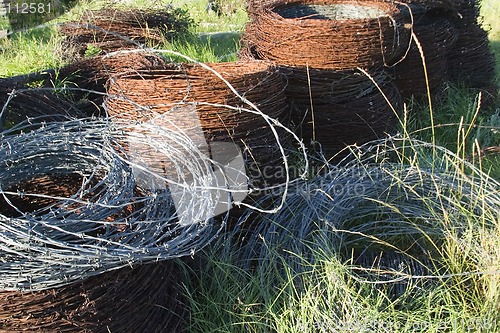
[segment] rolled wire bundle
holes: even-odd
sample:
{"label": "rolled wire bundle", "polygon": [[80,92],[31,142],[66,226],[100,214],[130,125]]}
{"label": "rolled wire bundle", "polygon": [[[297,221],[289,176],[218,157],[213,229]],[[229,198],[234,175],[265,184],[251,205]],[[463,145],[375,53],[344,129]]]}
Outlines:
{"label": "rolled wire bundle", "polygon": [[2,332],[18,332],[22,331],[39,332],[128,332],[132,333],[169,332],[183,332],[183,318],[185,311],[178,284],[178,270],[174,261],[164,261],[132,268],[128,267],[94,276],[62,287],[39,291],[0,291],[0,318],[2,318]]}
{"label": "rolled wire bundle", "polygon": [[245,50],[242,54],[252,54],[255,58],[275,61],[281,65],[294,66],[306,66],[322,69],[337,69],[372,68],[396,61],[407,50],[410,39],[410,31],[404,27],[403,16],[396,5],[379,1],[323,1],[308,0],[288,2],[284,1],[271,8],[265,7],[248,23],[243,40]]}
{"label": "rolled wire bundle", "polygon": [[323,70],[311,68],[300,67],[280,66],[280,70],[285,76],[287,80],[287,84],[285,92],[289,100],[302,105],[309,105],[311,100],[315,103],[344,103],[367,95],[377,90],[376,85],[383,85],[388,83],[390,79],[381,67],[369,70],[371,78],[356,69],[350,70]]}
{"label": "rolled wire bundle", "polygon": [[318,142],[321,146],[321,150],[326,158],[332,158],[349,145],[356,144],[362,144],[366,142],[381,138],[392,131],[396,124],[403,105],[400,93],[393,83],[385,82],[374,90],[362,96],[354,97],[350,100],[339,103],[321,103],[314,100],[307,102],[302,98],[294,102],[295,109],[293,115],[293,120],[298,126],[298,130],[306,143],[311,141]]}
{"label": "rolled wire bundle", "polygon": [[[202,66],[194,64],[171,65],[169,69],[149,71],[140,71],[136,74],[115,76],[110,82],[108,90],[109,96],[106,102],[107,113],[113,118],[141,121],[173,122],[177,126],[189,131],[196,130],[198,126],[202,129],[203,140],[209,143],[226,142],[233,142],[242,150],[250,176],[255,173],[256,177],[250,177],[250,186],[261,187],[264,183],[274,183],[283,181],[282,177],[261,178],[262,169],[268,169],[270,175],[277,173],[283,174],[283,154],[280,150],[280,146],[289,149],[291,140],[289,134],[280,127],[271,126],[259,113],[245,111],[243,103],[220,77]],[[216,63],[208,65],[225,79],[232,87],[249,101],[256,105],[263,114],[286,126],[290,122],[284,90],[284,81],[277,68],[267,62],[253,60],[230,63]]]}
{"label": "rolled wire bundle", "polygon": [[458,13],[455,17],[454,22],[458,28],[462,27],[464,28],[472,25],[479,24],[478,20],[480,16],[480,10],[481,4],[479,0],[457,0],[455,3]]}
{"label": "rolled wire bundle", "polygon": [[153,43],[160,44],[163,40],[163,36],[177,28],[183,28],[178,26],[177,19],[170,11],[160,11],[148,9],[130,9],[124,10],[112,8],[93,11],[89,9],[78,22],[69,22],[61,25],[60,29],[61,33],[69,37],[69,43],[76,46],[79,53],[83,55],[87,49],[89,44],[97,47],[100,51],[109,52],[121,49],[135,48],[139,45],[149,43]]}
{"label": "rolled wire bundle", "polygon": [[388,0],[394,3],[400,4],[402,9],[406,8],[410,10],[414,16],[417,16],[428,12],[436,14],[442,14],[451,16],[458,17],[458,4],[461,0],[407,0],[396,1]]}
{"label": "rolled wire bundle", "polygon": [[[65,84],[66,91],[72,100],[77,102],[80,109],[85,109],[97,113],[101,112],[100,107],[102,104],[106,91],[106,81],[113,75],[134,72],[138,70],[165,68],[165,62],[159,55],[145,51],[144,52],[124,53],[115,53],[104,56],[98,56],[79,59],[61,68],[57,72],[57,78]],[[45,83],[46,87],[56,88],[53,81]]]}
{"label": "rolled wire bundle", "polygon": [[87,116],[84,111],[76,107],[62,97],[49,90],[35,88],[31,89],[21,89],[9,91],[5,103],[0,104],[0,130],[11,127],[26,120],[35,119],[49,121],[62,121],[71,118],[81,118]]}
{"label": "rolled wire bundle", "polygon": [[[289,192],[283,209],[276,214],[256,216],[255,212],[248,211],[239,221],[239,226],[228,239],[242,247],[238,252],[230,251],[231,258],[239,258],[242,269],[260,271],[269,266],[276,275],[276,282],[287,281],[290,276],[300,276],[322,261],[337,257],[351,270],[357,274],[361,282],[376,282],[388,286],[387,291],[394,297],[402,296],[411,281],[430,282],[418,277],[433,275],[441,276],[442,268],[447,259],[441,258],[440,245],[451,231],[460,233],[470,227],[470,214],[489,218],[498,216],[500,197],[498,190],[500,184],[465,161],[460,161],[473,170],[475,177],[458,176],[453,161],[459,161],[458,157],[448,150],[421,141],[395,137],[370,143],[358,148],[350,148],[351,155],[331,168],[328,173],[319,175],[309,181],[298,183]],[[495,220],[487,220],[485,227],[495,229]],[[273,200],[271,195],[263,200]],[[295,290],[300,289],[299,285],[294,285]]]}
{"label": "rolled wire bundle", "polygon": [[259,12],[265,8],[272,8],[278,5],[284,4],[282,0],[247,0],[246,3],[246,10],[248,14],[249,14],[251,19],[254,15],[258,15]]}
{"label": "rolled wire bundle", "polygon": [[494,55],[490,49],[488,35],[479,25],[475,24],[464,28],[457,28],[458,34],[458,38],[456,44],[450,51],[448,55],[448,71],[450,79],[454,82],[464,82],[470,87],[479,89],[491,94],[495,97],[497,93],[494,82],[496,61]]}
{"label": "rolled wire bundle", "polygon": [[[148,124],[137,125],[99,120],[75,120],[62,122],[33,124],[24,122],[0,134],[0,250],[3,259],[0,265],[0,290],[39,290],[63,286],[75,281],[122,267],[192,254],[210,242],[224,224],[224,217],[215,221],[215,206],[228,200],[228,189],[206,176],[213,172],[214,164],[184,133]],[[166,178],[164,173],[149,169],[141,161],[140,153],[147,154],[147,149],[153,150],[174,165],[178,173]],[[157,185],[166,182],[177,184],[177,190]],[[136,147],[136,157],[126,153]],[[186,181],[186,172],[194,179]],[[179,146],[186,146],[181,152]]]}
{"label": "rolled wire bundle", "polygon": [[447,75],[447,58],[448,54],[457,41],[457,34],[452,22],[442,16],[430,15],[424,15],[414,21],[413,28],[416,38],[412,42],[411,46],[403,60],[388,70],[405,99],[409,99],[413,96],[418,97],[425,96],[429,88],[433,97],[435,97],[438,89],[443,85]]}

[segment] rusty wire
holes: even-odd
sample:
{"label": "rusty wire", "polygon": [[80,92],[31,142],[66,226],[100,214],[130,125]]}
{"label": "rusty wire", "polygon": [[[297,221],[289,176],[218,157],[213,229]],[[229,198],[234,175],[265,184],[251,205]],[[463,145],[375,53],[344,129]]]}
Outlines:
{"label": "rusty wire", "polygon": [[[251,20],[254,15],[256,15],[265,8],[272,8],[283,4],[283,0],[246,0],[246,10],[249,15]],[[292,1],[287,1],[290,2],[294,2]]]}
{"label": "rusty wire", "polygon": [[396,5],[378,1],[324,1],[306,0],[298,3],[283,1],[271,8],[263,8],[247,25],[243,41],[245,51],[258,59],[273,60],[281,65],[298,66],[305,66],[324,69],[338,69],[371,68],[396,61],[405,53],[410,41],[410,31],[406,28],[400,11]]}
{"label": "rusty wire", "polygon": [[4,103],[0,103],[0,130],[10,127],[20,122],[35,118],[39,121],[43,120],[48,121],[63,121],[69,118],[82,118],[88,115],[85,112],[63,98],[53,93],[53,91],[42,89],[9,89],[4,93],[8,94]]}
{"label": "rusty wire", "polygon": [[458,2],[463,0],[389,0],[390,2],[403,4],[407,4],[411,9],[414,13],[419,13],[434,12],[444,13],[452,15],[458,15]]}
{"label": "rusty wire", "polygon": [[0,291],[0,318],[2,318],[2,332],[35,331],[68,333],[73,332],[158,332],[183,332],[183,318],[185,311],[178,284],[178,269],[173,261],[166,261],[132,268],[124,268],[76,282],[64,287],[40,291]]}
{"label": "rusty wire", "polygon": [[294,102],[293,120],[298,126],[297,130],[308,144],[312,139],[321,145],[322,154],[327,158],[332,158],[347,146],[354,144],[362,144],[372,140],[385,137],[387,133],[393,131],[402,108],[402,100],[398,90],[391,81],[379,86],[369,94],[340,103],[316,103],[312,100],[312,107],[310,102]]}
{"label": "rusty wire", "polygon": [[[0,79],[0,129],[33,117],[45,116],[47,121],[64,120],[69,117],[80,118],[103,114],[102,105],[106,91],[106,82],[113,75],[141,70],[166,67],[164,60],[156,54],[144,51],[126,54],[117,53],[107,57],[99,56],[78,59],[57,70],[48,70],[10,78]],[[40,85],[44,88],[28,88],[35,83]]]}
{"label": "rusty wire", "polygon": [[490,49],[489,44],[488,33],[477,24],[473,24],[467,27],[457,27],[458,37],[457,42],[448,55],[448,70],[450,79],[455,82],[464,82],[469,86],[475,88],[483,88],[487,89],[494,87],[495,71],[496,61],[494,55]]}
{"label": "rusty wire", "polygon": [[458,14],[455,18],[454,22],[457,27],[465,27],[479,23],[479,20],[481,8],[481,2],[478,0],[457,0],[455,4],[458,12]]}
{"label": "rusty wire", "polygon": [[83,55],[87,49],[88,45],[92,45],[101,51],[106,52],[115,51],[119,49],[135,48],[139,45],[148,44],[159,44],[163,42],[164,37],[173,31],[180,33],[187,30],[188,22],[185,27],[180,19],[170,11],[166,10],[140,9],[129,9],[125,10],[114,8],[95,10],[86,11],[79,21],[65,23],[60,26],[61,33],[69,37],[69,44],[74,46],[79,54]]}
{"label": "rusty wire", "polygon": [[287,84],[285,92],[289,100],[302,105],[308,105],[312,99],[314,104],[330,103],[339,104],[363,97],[372,93],[377,89],[376,84],[383,85],[390,81],[390,79],[381,67],[370,70],[371,79],[358,70],[323,70],[311,68],[284,66],[280,66],[281,71],[287,79]]}
{"label": "rusty wire", "polygon": [[[290,135],[279,126],[275,135],[269,123],[260,114],[244,111],[245,105],[218,76],[199,65],[191,64],[170,65],[168,69],[148,71],[139,71],[134,74],[117,75],[110,80],[106,105],[107,112],[112,118],[127,119],[131,121],[144,121],[153,120],[162,115],[175,115],[176,125],[185,128],[196,127],[191,118],[186,116],[186,106],[194,106],[207,142],[233,142],[239,146],[243,152],[249,170],[256,174],[263,174],[258,170],[267,169],[269,174],[283,174],[283,156],[279,148],[280,144],[288,150],[291,146]],[[257,61],[240,61],[233,63],[216,63],[208,65],[222,76],[240,93],[259,108],[265,115],[274,119],[287,126],[289,122],[289,113],[284,91],[285,85],[282,77],[277,68],[267,62]],[[283,181],[280,177],[264,179],[250,179],[251,186],[260,187]]]}
{"label": "rusty wire", "polygon": [[[447,76],[447,57],[449,52],[458,39],[457,33],[452,22],[445,17],[434,15],[425,15],[414,20],[413,30],[417,40],[413,40],[409,51],[403,60],[388,70],[405,99],[410,99],[412,96],[417,97],[425,96],[429,87],[433,96],[439,88],[443,85]],[[417,42],[422,50],[423,54],[421,54]],[[427,72],[427,78],[424,71],[424,65]]]}
{"label": "rusty wire", "polygon": [[103,102],[106,91],[106,83],[112,75],[134,72],[140,70],[165,68],[165,61],[157,54],[145,51],[127,54],[115,53],[110,56],[98,56],[78,59],[59,69],[55,77],[44,85],[48,88],[56,88],[59,86],[64,86],[70,100],[77,102],[79,108],[98,114],[102,112],[100,108]]}

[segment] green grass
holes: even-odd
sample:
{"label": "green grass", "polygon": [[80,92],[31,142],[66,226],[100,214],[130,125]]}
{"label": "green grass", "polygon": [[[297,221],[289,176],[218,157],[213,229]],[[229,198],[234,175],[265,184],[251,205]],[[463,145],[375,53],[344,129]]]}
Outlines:
{"label": "green grass", "polygon": [[4,39],[0,40],[0,77],[5,77],[29,73],[49,68],[55,68],[60,67],[63,63],[63,57],[60,45],[61,39],[53,29],[49,27],[44,29],[37,29],[28,33],[13,35],[11,39]]}
{"label": "green grass", "polygon": [[[362,193],[351,195],[341,194],[337,197],[315,193],[291,193],[283,210],[274,215],[255,215],[245,221],[245,228],[224,236],[215,246],[204,251],[198,258],[202,265],[184,264],[185,288],[191,310],[190,332],[429,332],[499,332],[500,232],[499,208],[500,204],[499,184],[456,155],[403,137],[396,146],[383,142],[375,156],[352,162],[343,170],[335,171],[344,190],[357,183],[364,185]],[[407,262],[417,259],[425,264],[427,272],[412,271],[396,265],[393,271],[378,266],[375,259],[364,265],[357,264],[349,254],[372,248],[399,255]],[[394,293],[397,284],[392,279],[405,284],[402,292]]]}

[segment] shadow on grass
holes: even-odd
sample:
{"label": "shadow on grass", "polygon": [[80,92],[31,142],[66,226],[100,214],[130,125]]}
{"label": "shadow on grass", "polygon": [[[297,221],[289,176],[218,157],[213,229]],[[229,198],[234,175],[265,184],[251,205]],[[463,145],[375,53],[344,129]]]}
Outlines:
{"label": "shadow on grass", "polygon": [[490,47],[493,52],[494,52],[496,60],[496,80],[499,85],[500,83],[500,41],[490,41]]}

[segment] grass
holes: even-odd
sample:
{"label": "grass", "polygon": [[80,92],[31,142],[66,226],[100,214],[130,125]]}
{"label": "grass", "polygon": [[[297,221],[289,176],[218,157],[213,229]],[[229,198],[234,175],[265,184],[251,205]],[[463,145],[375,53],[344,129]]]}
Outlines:
{"label": "grass", "polygon": [[4,39],[0,40],[0,77],[5,77],[29,73],[46,69],[59,67],[64,63],[61,49],[60,47],[61,39],[53,29],[49,27],[23,34],[16,34],[10,39]]}
{"label": "grass", "polygon": [[[188,332],[500,332],[500,228],[498,180],[500,176],[499,154],[483,157],[478,153],[487,147],[500,146],[500,115],[498,105],[488,110],[478,104],[477,96],[462,86],[449,86],[447,100],[433,107],[432,114],[427,103],[410,103],[400,128],[401,136],[394,154],[356,160],[343,169],[333,167],[334,172],[341,173],[343,181],[340,187],[346,189],[357,182],[363,183],[363,192],[356,196],[330,196],[321,175],[314,179],[321,184],[313,191],[291,193],[283,210],[275,215],[251,214],[237,230],[223,234],[217,243],[195,256],[179,262],[183,269],[183,289],[190,311]],[[205,11],[206,0],[175,0],[172,4],[188,10],[196,23],[188,34],[162,45],[202,61],[231,61],[236,59],[239,37],[247,18],[241,1],[224,0],[225,14],[219,16]],[[62,65],[67,57],[61,53],[53,54],[61,38],[49,27],[0,41],[0,77],[21,74]],[[500,63],[500,3],[496,0],[483,0],[484,21],[491,27],[490,41]],[[380,251],[400,255],[399,270],[389,270],[377,263],[376,256]],[[77,18],[87,8],[101,8],[105,2],[85,0],[57,21]],[[366,249],[373,249],[370,264],[361,265],[356,259]],[[164,5],[168,2],[143,0],[135,2],[135,6]],[[380,152],[394,147],[389,141],[378,145]],[[438,146],[423,146],[415,140],[435,141]],[[404,268],[416,264],[417,271]],[[425,275],[418,271],[418,267],[425,267]],[[375,174],[384,176],[385,185]],[[345,215],[338,217],[343,208]],[[496,72],[500,78],[500,65]]]}
{"label": "grass", "polygon": [[[251,215],[241,220],[241,228],[222,237],[217,244],[200,255],[201,267],[185,264],[185,288],[192,311],[189,332],[454,332],[498,332],[500,320],[498,286],[500,281],[499,216],[500,197],[498,183],[453,153],[404,137],[396,143],[384,142],[341,169],[334,170],[331,178],[320,176],[323,192],[294,192],[289,195],[284,209],[275,215]],[[381,251],[403,259],[391,269],[378,264]],[[343,191],[334,196],[328,190],[328,179],[341,185]],[[375,254],[363,263],[358,262],[360,252]],[[349,192],[355,188],[362,189],[359,193]]]}

